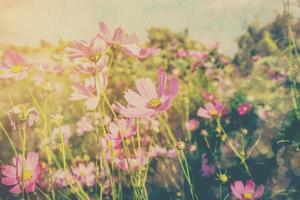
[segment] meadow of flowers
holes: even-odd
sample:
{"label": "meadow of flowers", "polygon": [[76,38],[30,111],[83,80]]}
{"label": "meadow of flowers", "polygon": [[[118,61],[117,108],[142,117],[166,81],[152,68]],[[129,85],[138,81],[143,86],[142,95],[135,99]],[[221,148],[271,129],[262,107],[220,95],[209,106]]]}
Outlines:
{"label": "meadow of flowers", "polygon": [[[208,45],[192,40],[187,33],[174,33],[166,29],[151,28],[148,32],[148,41],[140,41],[137,35],[121,27],[113,28],[101,21],[98,25],[98,33],[88,41],[61,42],[57,44],[50,44],[44,41],[37,48],[11,46],[2,48],[0,64],[0,162],[1,166],[0,199],[133,199],[142,200],[146,199],[239,200],[295,200],[300,199],[300,118],[299,90],[300,76],[299,64],[300,60],[297,36],[290,26],[286,34],[287,47],[275,53],[267,54],[256,52],[247,59],[251,64],[246,73],[229,57],[221,53],[217,43]],[[265,46],[273,44],[268,40]]]}

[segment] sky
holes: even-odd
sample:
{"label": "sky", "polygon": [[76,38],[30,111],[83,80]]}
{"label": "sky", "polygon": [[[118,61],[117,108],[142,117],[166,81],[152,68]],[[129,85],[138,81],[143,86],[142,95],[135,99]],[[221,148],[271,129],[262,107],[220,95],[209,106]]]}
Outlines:
{"label": "sky", "polygon": [[146,37],[146,30],[153,26],[158,27],[166,27],[176,31],[181,31],[188,28],[192,38],[209,43],[219,42],[224,52],[231,55],[237,48],[236,43],[237,37],[244,32],[247,24],[257,17],[262,23],[266,23],[270,21],[283,10],[282,0],[0,0],[0,44],[30,45],[33,46],[37,45],[41,39],[51,42],[56,42],[61,38],[67,40],[75,40],[80,39],[87,40],[97,33],[98,29],[98,23],[100,20],[104,21],[112,28],[121,25],[130,33],[135,31],[143,41]]}

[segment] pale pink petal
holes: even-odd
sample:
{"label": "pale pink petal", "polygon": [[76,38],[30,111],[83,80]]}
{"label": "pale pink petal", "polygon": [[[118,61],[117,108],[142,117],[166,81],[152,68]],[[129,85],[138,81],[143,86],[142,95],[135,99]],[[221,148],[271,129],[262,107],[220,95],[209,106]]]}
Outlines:
{"label": "pale pink petal", "polygon": [[117,123],[111,122],[109,125],[109,129],[110,133],[114,134],[114,135],[119,133],[119,129],[117,125],[115,124]]}
{"label": "pale pink petal", "polygon": [[112,37],[111,38],[111,34],[107,26],[104,22],[99,22],[100,36],[105,42],[109,42],[110,41]]}
{"label": "pale pink petal", "polygon": [[124,97],[130,105],[138,107],[145,107],[147,103],[147,99],[146,99],[139,95],[135,92],[131,90],[129,90],[125,93]]}
{"label": "pale pink petal", "polygon": [[126,34],[124,29],[122,27],[118,27],[115,31],[112,39],[114,43],[120,44],[122,43],[124,38]]}
{"label": "pale pink petal", "polygon": [[33,152],[30,152],[27,154],[26,165],[27,168],[32,170],[35,169],[38,164],[39,157],[37,153]]}
{"label": "pale pink petal", "polygon": [[253,193],[255,189],[255,184],[253,180],[250,180],[246,182],[244,190],[246,192]]}
{"label": "pale pink petal", "polygon": [[141,95],[141,96],[145,98],[149,101],[154,98],[157,98],[157,94],[153,83],[150,78],[144,78],[146,79],[142,79],[136,80],[136,86],[138,91]]}
{"label": "pale pink petal", "polygon": [[172,100],[172,99],[168,99],[162,103],[157,109],[156,107],[156,111],[163,112],[161,111],[165,111],[171,106]]}
{"label": "pale pink petal", "polygon": [[157,91],[159,99],[164,93],[166,88],[166,75],[165,71],[161,68],[159,71],[158,78],[158,87]]}
{"label": "pale pink petal", "polygon": [[136,34],[134,33],[130,36],[125,38],[122,43],[126,45],[134,44],[138,43],[139,40]]}
{"label": "pale pink petal", "polygon": [[85,102],[85,106],[86,105],[88,110],[94,110],[97,106],[100,100],[100,97],[96,96],[88,98]]}
{"label": "pale pink petal", "polygon": [[197,112],[197,116],[209,119],[211,119],[211,117],[208,113],[207,110],[203,109],[205,108],[200,107]]}
{"label": "pale pink petal", "polygon": [[174,76],[171,80],[167,89],[166,90],[165,94],[164,95],[168,97],[173,98],[177,94],[179,89],[179,85],[176,77]]}
{"label": "pale pink petal", "polygon": [[146,117],[144,118],[152,116],[155,112],[155,111],[151,109],[141,108],[126,108],[121,110],[121,114],[122,114],[126,117],[130,117],[128,118],[135,117]]}
{"label": "pale pink petal", "polygon": [[262,197],[262,196],[264,192],[264,187],[265,186],[261,185],[260,186],[259,185],[254,193],[254,197],[256,198],[258,198]]}
{"label": "pale pink petal", "polygon": [[26,192],[34,192],[36,187],[36,183],[33,181],[29,181],[31,182],[26,183]]}

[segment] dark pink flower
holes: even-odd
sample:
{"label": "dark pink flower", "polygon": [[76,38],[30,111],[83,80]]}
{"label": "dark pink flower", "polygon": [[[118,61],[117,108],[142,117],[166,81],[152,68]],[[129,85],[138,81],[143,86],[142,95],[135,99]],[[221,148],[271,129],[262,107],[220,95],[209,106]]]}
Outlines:
{"label": "dark pink flower", "polygon": [[198,129],[200,124],[199,121],[195,119],[192,119],[186,122],[185,123],[186,128],[187,130],[192,132],[193,131],[197,129],[197,127]]}
{"label": "dark pink flower", "polygon": [[236,199],[241,200],[254,200],[258,199],[263,196],[264,191],[264,187],[265,186],[261,185],[256,188],[254,181],[250,180],[248,181],[247,181],[245,185],[244,185],[242,181],[235,181],[231,186],[231,190],[232,194]]}
{"label": "dark pink flower", "polygon": [[250,103],[242,103],[244,104],[240,104],[237,109],[237,111],[241,116],[246,114],[252,110],[252,104]]}
{"label": "dark pink flower", "polygon": [[11,165],[3,165],[1,168],[2,173],[3,177],[1,179],[1,183],[8,186],[13,186],[9,191],[12,193],[19,194],[23,191],[30,192],[34,192],[37,184],[39,183],[39,181],[42,169],[39,163],[39,157],[37,153],[33,152],[29,152],[26,159],[24,158],[23,160],[22,155],[19,155],[13,158],[13,164]]}

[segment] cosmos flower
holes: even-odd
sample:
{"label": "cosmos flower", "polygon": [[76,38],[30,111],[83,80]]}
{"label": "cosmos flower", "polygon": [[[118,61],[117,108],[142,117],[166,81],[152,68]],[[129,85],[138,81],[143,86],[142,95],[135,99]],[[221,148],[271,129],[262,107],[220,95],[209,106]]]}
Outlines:
{"label": "cosmos flower", "polygon": [[114,161],[117,167],[122,170],[125,171],[137,171],[139,168],[148,164],[148,159],[146,153],[143,151],[140,152],[142,153],[136,153],[139,155],[134,155],[129,158],[127,158],[124,156],[119,156],[114,159]]}
{"label": "cosmos flower", "polygon": [[89,74],[94,75],[98,73],[96,72],[101,72],[107,64],[109,59],[108,60],[108,56],[102,56],[102,57],[98,59],[96,63],[93,64],[89,63],[85,63],[81,64],[77,67],[76,66],[77,71],[83,74]]}
{"label": "cosmos flower", "polygon": [[73,91],[70,98],[69,99],[74,101],[79,100],[85,100],[85,104],[88,110],[92,110],[96,108],[100,100],[100,96],[106,85],[106,78],[104,74],[102,73],[98,73],[100,74],[96,77],[92,77],[88,79],[85,80],[84,84],[78,83],[74,83],[72,87]]}
{"label": "cosmos flower", "polygon": [[216,96],[212,93],[208,92],[204,90],[201,90],[201,94],[203,98],[207,101],[212,102],[217,100]]}
{"label": "cosmos flower", "polygon": [[0,79],[3,78],[12,78],[16,80],[20,80],[25,78],[27,76],[27,72],[29,68],[29,66],[28,64],[22,55],[10,49],[9,49],[5,51],[4,55],[4,59],[2,63],[0,63]]}
{"label": "cosmos flower", "polygon": [[201,164],[202,162],[200,173],[201,171],[201,176],[209,178],[209,177],[215,173],[216,169],[214,165],[212,164],[208,164],[207,154],[206,156],[205,152],[203,155],[202,153],[201,160]]}
{"label": "cosmos flower", "polygon": [[250,180],[248,181],[247,181],[245,185],[244,185],[242,181],[235,181],[231,186],[231,190],[232,194],[236,199],[241,200],[253,200],[258,199],[263,196],[264,191],[264,187],[265,186],[261,185],[256,188],[254,181]]}
{"label": "cosmos flower", "polygon": [[135,56],[141,61],[143,61],[152,56],[157,54],[158,52],[159,54],[160,49],[154,48],[140,48],[137,55]]}
{"label": "cosmos flower", "polygon": [[95,184],[96,179],[95,172],[95,166],[93,162],[90,162],[86,165],[82,163],[79,163],[77,167],[72,169],[73,174],[76,179],[84,186],[91,187]]}
{"label": "cosmos flower", "polygon": [[7,114],[10,121],[10,123],[13,129],[16,130],[20,124],[26,123],[28,127],[32,127],[39,117],[39,113],[37,111],[34,107],[27,109],[24,104],[20,104],[15,106],[10,110],[9,110]]}
{"label": "cosmos flower", "polygon": [[90,43],[89,43],[85,41],[75,41],[72,43],[70,45],[67,49],[67,51],[69,54],[69,58],[72,60],[82,58],[84,58],[94,63],[97,63],[101,56],[101,54],[106,48],[106,44],[101,40],[97,37],[94,37],[91,41]]}
{"label": "cosmos flower", "polygon": [[192,119],[186,122],[185,123],[186,129],[191,132],[197,129],[197,127],[198,129],[200,124],[199,121],[195,119]]}
{"label": "cosmos flower", "polygon": [[148,78],[136,80],[136,85],[138,93],[132,90],[127,91],[124,96],[130,106],[126,108],[119,104],[115,104],[114,107],[117,112],[119,112],[126,117],[150,117],[158,113],[166,111],[171,105],[173,99],[176,95],[178,91],[179,87],[178,82],[175,76],[172,77],[168,86],[168,88],[166,84],[166,79],[167,79],[165,71],[162,69],[159,70],[158,84],[157,91],[152,81]]}
{"label": "cosmos flower", "polygon": [[3,177],[1,179],[1,183],[8,186],[13,186],[9,191],[12,193],[19,194],[23,191],[30,192],[34,192],[37,184],[39,183],[39,181],[41,173],[41,167],[39,163],[39,157],[37,153],[33,152],[28,152],[27,157],[23,162],[23,159],[21,155],[19,155],[13,158],[13,164],[11,165],[3,165],[1,168],[2,173]]}
{"label": "cosmos flower", "polygon": [[237,109],[237,111],[241,116],[246,114],[251,111],[252,107],[252,104],[247,102],[247,103],[240,104]]}
{"label": "cosmos flower", "polygon": [[201,117],[208,119],[211,119],[217,117],[221,117],[224,113],[225,109],[224,105],[220,102],[219,101],[216,101],[212,102],[206,103],[204,108],[200,107],[197,112],[197,114],[200,118]]}
{"label": "cosmos flower", "polygon": [[122,27],[119,27],[114,30],[113,35],[110,31],[107,26],[104,22],[99,22],[99,32],[98,37],[102,39],[108,46],[112,46],[114,48],[119,48],[124,51],[127,55],[133,55],[133,52],[136,52],[137,48],[137,46],[138,38],[134,32],[132,35],[128,35]]}
{"label": "cosmos flower", "polygon": [[121,140],[123,135],[123,138],[129,138],[135,135],[136,135],[136,128],[133,117],[128,119],[121,119],[114,122],[111,122],[109,125],[109,132],[110,130],[109,138],[116,140],[117,139]]}
{"label": "cosmos flower", "polygon": [[185,58],[189,56],[189,51],[185,49],[181,49],[183,50],[178,50],[176,54],[177,58]]}

